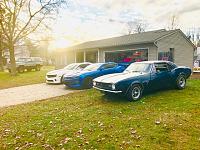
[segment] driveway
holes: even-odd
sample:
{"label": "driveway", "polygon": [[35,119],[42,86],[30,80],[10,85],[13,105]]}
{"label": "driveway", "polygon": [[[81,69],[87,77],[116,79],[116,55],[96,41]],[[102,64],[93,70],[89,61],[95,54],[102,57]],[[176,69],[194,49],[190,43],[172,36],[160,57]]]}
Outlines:
{"label": "driveway", "polygon": [[34,101],[39,100],[55,97],[68,94],[72,92],[73,92],[73,90],[65,89],[67,88],[63,86],[65,85],[48,85],[45,83],[41,83],[43,84],[36,84],[23,86],[11,88],[5,89],[0,90],[0,107],[8,106],[13,105],[25,103]]}

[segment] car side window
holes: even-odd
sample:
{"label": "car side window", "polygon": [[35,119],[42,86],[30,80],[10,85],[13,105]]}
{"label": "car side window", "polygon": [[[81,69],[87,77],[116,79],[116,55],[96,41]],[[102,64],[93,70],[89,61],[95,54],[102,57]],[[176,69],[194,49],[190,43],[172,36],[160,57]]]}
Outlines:
{"label": "car side window", "polygon": [[118,65],[113,63],[111,64],[106,64],[101,68],[105,69],[109,69],[113,68],[117,66]]}
{"label": "car side window", "polygon": [[167,63],[169,71],[170,70],[172,70],[177,67],[175,64],[171,63]]}
{"label": "car side window", "polygon": [[33,59],[30,58],[26,59],[26,62],[31,62],[32,60]]}
{"label": "car side window", "polygon": [[168,66],[166,63],[155,63],[155,66],[156,72],[164,72],[169,71]]}

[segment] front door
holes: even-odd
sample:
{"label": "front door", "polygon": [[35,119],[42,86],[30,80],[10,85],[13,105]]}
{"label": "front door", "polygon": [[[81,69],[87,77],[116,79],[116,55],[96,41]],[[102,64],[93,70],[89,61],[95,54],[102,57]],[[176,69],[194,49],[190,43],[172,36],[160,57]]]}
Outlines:
{"label": "front door", "polygon": [[150,86],[151,90],[155,90],[162,89],[168,87],[170,86],[168,85],[170,85],[172,81],[171,72],[168,67],[167,64],[168,63],[155,63],[153,67],[154,67],[154,71],[153,69],[151,73],[151,77]]}

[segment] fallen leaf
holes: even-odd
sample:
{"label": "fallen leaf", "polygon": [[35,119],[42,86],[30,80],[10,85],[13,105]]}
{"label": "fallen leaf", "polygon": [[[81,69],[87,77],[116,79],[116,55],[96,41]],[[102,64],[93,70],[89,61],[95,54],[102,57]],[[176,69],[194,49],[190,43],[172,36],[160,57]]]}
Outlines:
{"label": "fallen leaf", "polygon": [[161,123],[160,120],[156,120],[155,123],[157,125],[159,125]]}

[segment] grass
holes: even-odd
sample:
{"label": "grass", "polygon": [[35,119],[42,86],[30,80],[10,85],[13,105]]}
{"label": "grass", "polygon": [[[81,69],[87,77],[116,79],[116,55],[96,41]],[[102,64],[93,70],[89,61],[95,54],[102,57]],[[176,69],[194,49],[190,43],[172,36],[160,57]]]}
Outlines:
{"label": "grass", "polygon": [[6,72],[0,72],[0,89],[3,89],[13,87],[25,85],[40,83],[45,82],[45,77],[46,73],[50,70],[52,70],[55,68],[51,66],[43,66],[41,69],[41,71],[35,71],[27,72],[19,74],[16,76],[11,76],[10,73]]}
{"label": "grass", "polygon": [[75,93],[65,96],[49,99],[43,101],[9,107],[0,109],[0,149],[87,149],[160,149],[200,149],[200,80],[190,79],[186,89],[182,90],[174,90],[160,91],[143,97],[140,101],[134,102],[129,102],[124,98],[116,96],[114,97],[106,97],[99,92],[93,89]]}

